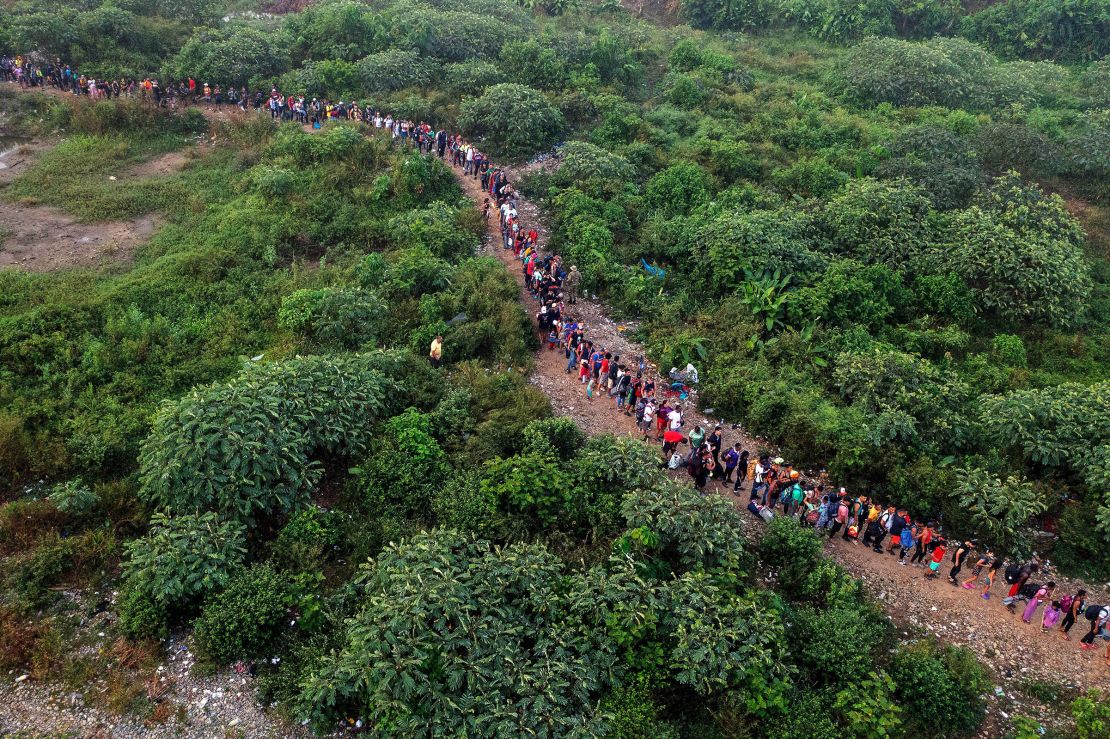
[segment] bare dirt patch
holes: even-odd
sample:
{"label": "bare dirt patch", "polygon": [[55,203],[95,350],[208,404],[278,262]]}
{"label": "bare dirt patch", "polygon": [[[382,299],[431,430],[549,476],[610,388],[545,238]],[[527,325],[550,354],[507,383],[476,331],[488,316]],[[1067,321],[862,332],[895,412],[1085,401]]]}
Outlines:
{"label": "bare dirt patch", "polygon": [[139,179],[143,178],[168,177],[180,172],[186,166],[190,159],[190,149],[179,149],[153,158],[129,168],[123,173],[124,177]]}
{"label": "bare dirt patch", "polygon": [[0,205],[0,269],[21,269],[34,272],[43,272],[82,266],[93,266],[107,262],[122,262],[130,259],[136,248],[150,239],[160,223],[157,217],[149,215],[131,220],[99,223],[78,223],[75,218],[56,208],[7,203]]}
{"label": "bare dirt patch", "polygon": [[6,148],[0,145],[0,185],[6,184],[12,181],[30,167],[34,162],[37,154],[41,151],[51,148],[55,142],[39,140],[29,140]]}

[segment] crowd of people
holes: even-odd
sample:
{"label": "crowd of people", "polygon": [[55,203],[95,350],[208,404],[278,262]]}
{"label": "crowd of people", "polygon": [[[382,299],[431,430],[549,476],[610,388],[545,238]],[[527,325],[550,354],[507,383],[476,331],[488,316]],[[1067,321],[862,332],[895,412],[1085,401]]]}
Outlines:
{"label": "crowd of people", "polygon": [[[0,77],[23,88],[55,88],[94,99],[136,97],[160,106],[196,105],[229,106],[269,113],[272,118],[319,127],[329,119],[354,120],[391,132],[391,136],[462,169],[461,175],[479,180],[485,195],[481,211],[487,220],[497,211],[502,247],[518,258],[527,287],[538,304],[536,320],[541,340],[550,351],[562,350],[566,359],[566,373],[577,378],[589,403],[603,400],[611,412],[627,415],[645,441],[653,438],[662,444],[663,464],[673,470],[685,469],[702,492],[711,483],[738,496],[748,484],[748,511],[767,522],[777,515],[791,516],[822,534],[869,548],[876,554],[895,556],[900,565],[924,568],[924,578],[937,579],[946,565],[948,581],[989,601],[1000,573],[1008,588],[1001,602],[1013,612],[1023,602],[1022,620],[1047,632],[1056,631],[1067,641],[1076,622],[1084,618],[1089,625],[1079,647],[1093,650],[1096,637],[1110,640],[1110,605],[1091,604],[1084,589],[1058,597],[1054,581],[1039,582],[1041,567],[1037,561],[1009,563],[975,540],[949,539],[933,521],[915,520],[897,505],[879,503],[867,495],[851,495],[843,487],[831,492],[823,482],[809,480],[782,459],[761,452],[754,459],[740,441],[727,445],[720,423],[708,429],[696,424],[689,432],[682,401],[697,377],[693,366],[656,378],[642,356],[623,358],[586,334],[585,325],[574,316],[582,278],[574,264],[567,270],[558,254],[541,254],[538,231],[521,223],[517,194],[505,169],[496,166],[476,147],[458,135],[421,121],[415,123],[354,101],[334,101],[284,93],[272,88],[268,93],[187,79],[163,86],[154,78],[105,80],[87,77],[59,61],[39,63],[24,57],[0,57]],[[442,361],[443,337],[435,337],[429,356],[436,367]]]}
{"label": "crowd of people", "polygon": [[254,110],[277,120],[294,122],[319,128],[329,120],[355,121],[390,131],[393,136],[429,152],[436,150],[442,159],[450,151],[453,159],[474,167],[475,174],[487,165],[481,152],[464,145],[460,136],[453,136],[424,122],[415,122],[378,109],[366,102],[335,100],[278,90],[276,86],[267,91],[199,81],[192,77],[168,83],[160,83],[157,77],[102,79],[85,75],[59,60],[41,62],[24,55],[0,56],[0,78],[24,89],[56,89],[94,100],[126,98],[143,100],[157,106],[173,109],[183,106],[199,106],[214,110],[230,108],[242,111]]}
{"label": "crowd of people", "polygon": [[[626,360],[587,335],[584,325],[573,315],[582,278],[574,264],[566,270],[559,255],[540,253],[537,230],[521,223],[516,194],[503,170],[490,165],[480,173],[455,159],[454,163],[481,178],[486,197],[482,207],[487,219],[493,207],[498,211],[502,247],[517,256],[530,293],[537,301],[536,324],[547,350],[564,352],[566,373],[577,378],[589,403],[602,401],[610,412],[628,415],[642,438],[662,443],[662,464],[673,470],[686,470],[700,491],[713,484],[719,492],[748,493],[748,511],[767,522],[777,515],[793,516],[822,535],[865,547],[878,555],[897,557],[899,565],[924,569],[923,577],[932,580],[945,576],[952,586],[971,591],[984,601],[991,600],[999,577],[1007,587],[1000,602],[1013,613],[1022,605],[1021,620],[1069,641],[1075,623],[1085,619],[1088,626],[1080,641],[1081,650],[1095,649],[1095,638],[1110,639],[1110,605],[1093,604],[1084,589],[1060,595],[1054,581],[1038,578],[1043,568],[1038,561],[1009,562],[976,540],[948,537],[935,521],[913,519],[905,508],[873,500],[869,495],[851,495],[844,487],[832,490],[822,481],[809,479],[783,459],[763,452],[753,457],[741,441],[728,444],[722,424],[688,426],[682,400],[697,375],[693,366],[681,372],[672,369],[665,380],[654,375],[641,356]],[[1110,645],[1105,657],[1110,664]]]}

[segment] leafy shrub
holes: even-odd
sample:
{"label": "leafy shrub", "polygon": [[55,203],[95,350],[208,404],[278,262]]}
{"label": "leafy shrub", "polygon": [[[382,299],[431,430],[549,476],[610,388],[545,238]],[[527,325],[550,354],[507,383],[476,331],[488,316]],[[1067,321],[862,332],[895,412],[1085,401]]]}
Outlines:
{"label": "leafy shrub", "polygon": [[967,205],[983,181],[983,175],[977,154],[971,144],[958,135],[946,129],[930,126],[920,126],[900,132],[888,147],[892,157],[881,164],[876,173],[880,177],[893,179],[902,177],[924,189],[929,195],[935,206],[941,209],[949,209]]}
{"label": "leafy shrub", "polygon": [[226,588],[207,601],[201,615],[194,624],[198,653],[202,659],[219,664],[226,664],[237,660],[260,656],[271,645],[286,614],[285,600],[288,592],[286,577],[267,565],[259,565],[243,571],[230,579]]}
{"label": "leafy shrub", "polygon": [[763,562],[777,570],[779,580],[785,593],[792,595],[800,594],[801,588],[821,557],[823,544],[813,531],[800,527],[795,519],[783,516],[772,519],[760,543],[759,553]]}
{"label": "leafy shrub", "polygon": [[891,638],[891,628],[878,611],[871,607],[859,604],[852,606],[839,604],[822,610],[807,605],[797,608],[794,623],[798,636],[794,653],[799,665],[811,678],[836,688],[849,687],[864,679],[874,667],[875,657]]}
{"label": "leafy shrub", "polygon": [[366,90],[374,92],[393,91],[412,86],[418,87],[427,85],[431,78],[431,65],[416,52],[397,49],[391,49],[368,55],[357,62],[356,67],[362,85]]}
{"label": "leafy shrub", "polygon": [[579,188],[586,192],[600,195],[617,193],[626,189],[634,180],[636,173],[634,169],[625,159],[602,148],[586,142],[572,141],[563,146],[560,153],[560,163],[555,177],[561,183]]}
{"label": "leafy shrub", "polygon": [[318,568],[328,555],[328,551],[339,542],[340,533],[335,515],[312,505],[296,513],[282,528],[271,546],[271,557],[277,567],[295,572],[310,571]]}
{"label": "leafy shrub", "polygon": [[177,402],[165,402],[156,415],[151,436],[143,443],[140,472],[142,497],[168,512],[215,509],[242,521],[264,511],[287,511],[301,503],[322,472],[310,455],[319,450],[334,454],[357,454],[366,450],[370,434],[368,420],[383,414],[398,397],[392,382],[377,368],[389,355],[368,355],[342,357],[304,358],[278,363],[248,365],[236,380],[194,391]]}
{"label": "leafy shrub", "polygon": [[678,730],[660,717],[664,707],[660,705],[649,686],[649,682],[645,676],[639,675],[612,689],[602,701],[601,706],[603,712],[611,715],[605,735],[614,739],[638,739],[649,736],[659,739],[678,739]]}
{"label": "leafy shrub", "polygon": [[[972,653],[963,648],[940,644],[932,640],[923,640],[898,648],[889,669],[896,686],[895,695],[905,710],[906,731],[943,737],[972,736],[983,721],[986,706],[981,696],[989,687],[988,677]],[[932,690],[924,691],[921,686],[932,686]]]}
{"label": "leafy shrub", "polygon": [[445,81],[449,90],[460,96],[481,94],[486,88],[506,82],[507,78],[504,72],[494,63],[477,59],[448,65],[445,70]]}
{"label": "leafy shrub", "polygon": [[622,548],[644,550],[647,556],[662,563],[668,571],[680,572],[710,570],[728,564],[735,566],[744,563],[746,558],[739,513],[730,501],[720,496],[702,496],[690,485],[668,482],[652,488],[634,490],[625,496],[620,508],[630,533],[618,543]]}
{"label": "leafy shrub", "polygon": [[476,235],[462,220],[466,211],[437,200],[422,208],[407,211],[389,219],[387,226],[391,241],[402,249],[425,249],[436,257],[454,263],[473,255],[478,245]]}
{"label": "leafy shrub", "polygon": [[894,700],[895,685],[888,674],[880,670],[876,672],[871,672],[857,684],[836,693],[834,707],[841,720],[841,724],[848,735],[862,739],[886,739],[900,734],[902,709]]}
{"label": "leafy shrub", "polygon": [[945,265],[960,275],[973,290],[980,309],[1009,322],[1029,322],[1057,326],[1073,325],[1080,320],[1090,292],[1091,284],[1079,244],[1082,237],[1073,233],[1055,233],[1026,217],[1022,212],[1026,205],[1008,202],[999,209],[977,205],[955,214],[950,222],[944,259]]}
{"label": "leafy shrub", "polygon": [[678,683],[688,686],[701,696],[709,696],[732,690],[741,696],[749,713],[767,715],[784,708],[783,700],[790,684],[791,671],[786,662],[786,632],[767,595],[756,592],[743,596],[730,595],[714,584],[714,578],[706,572],[686,572],[666,588],[670,601],[667,626],[674,630],[674,644],[670,651],[670,663]]}
{"label": "leafy shrub", "polygon": [[523,430],[525,452],[546,455],[554,454],[558,459],[567,460],[575,456],[586,441],[586,436],[572,419],[567,417],[559,417],[531,421]]}
{"label": "leafy shrub", "polygon": [[1110,53],[1110,44],[1104,31],[1110,21],[1110,13],[1105,4],[1096,0],[1067,0],[1061,3],[1050,0],[1012,0],[1005,3],[984,8],[964,18],[961,30],[964,35],[983,42],[1009,56],[1059,59],[1073,61],[1086,61],[1099,59]]}
{"label": "leafy shrub", "polygon": [[960,497],[962,507],[967,511],[971,524],[979,535],[990,542],[995,551],[1017,557],[1026,557],[1032,554],[1029,532],[1026,528],[1033,518],[1047,510],[1048,503],[1043,492],[1036,489],[1032,484],[1013,476],[1004,481],[983,470],[973,468],[961,470],[957,476],[958,482],[954,493]]}
{"label": "leafy shrub", "polygon": [[991,350],[991,355],[1002,364],[1013,367],[1025,367],[1027,363],[1027,356],[1025,344],[1020,337],[1010,334],[998,334],[992,339]]}
{"label": "leafy shrub", "polygon": [[[362,706],[380,727],[407,735],[467,732],[482,735],[505,733],[516,735],[547,729],[559,734],[577,727],[599,732],[594,701],[606,686],[615,663],[615,648],[594,625],[605,621],[612,597],[634,598],[642,583],[606,580],[603,585],[578,576],[569,581],[560,561],[541,547],[517,544],[499,549],[449,531],[433,531],[386,549],[372,567],[365,568],[364,606],[348,624],[342,647],[334,656],[324,658],[302,683],[299,713],[325,727],[352,706]],[[460,704],[474,708],[459,714]],[[433,644],[436,658],[426,658]],[[526,686],[544,686],[540,693]]]}
{"label": "leafy shrub", "polygon": [[572,530],[584,524],[583,498],[573,486],[567,473],[553,456],[535,452],[506,458],[490,460],[484,465],[479,484],[479,494],[497,501],[500,508],[524,519],[530,531],[538,532],[545,529]]}
{"label": "leafy shrub", "polygon": [[445,453],[431,433],[430,416],[410,408],[403,413],[390,419],[384,423],[380,434],[375,437],[368,457],[359,467],[353,468],[357,483],[370,509],[394,511],[403,516],[416,517],[427,514],[437,489],[450,472]]}
{"label": "leafy shrub", "polygon": [[847,183],[850,179],[848,174],[842,171],[821,157],[807,157],[798,160],[789,166],[775,170],[770,177],[776,187],[787,192],[810,197],[821,197],[831,193]]}
{"label": "leafy shrub", "polygon": [[535,38],[511,41],[505,45],[500,54],[501,66],[510,74],[512,81],[531,88],[550,90],[556,90],[563,87],[568,75],[566,60],[559,54],[557,50]]}
{"label": "leafy shrub", "polygon": [[246,552],[246,531],[239,523],[221,520],[213,511],[199,514],[182,514],[171,518],[157,512],[152,516],[150,533],[126,545],[127,560],[123,568],[124,582],[120,608],[121,626],[130,637],[157,636],[164,631],[169,616],[181,613],[207,595],[223,588],[241,566]]}
{"label": "leafy shrub", "polygon": [[[746,30],[767,25],[772,22],[777,5],[773,0],[742,0],[736,1],[714,0],[683,0],[681,7],[683,15],[694,27],[736,30]],[[692,39],[684,39],[676,48],[683,44],[693,44],[698,43]],[[671,62],[674,67],[674,53],[672,52]]]}
{"label": "leafy shrub", "polygon": [[86,516],[95,509],[99,501],[98,495],[88,486],[78,479],[74,479],[56,485],[51,492],[49,498],[60,512],[72,517],[79,518]]}
{"label": "leafy shrub", "polygon": [[323,288],[315,290],[298,290],[284,297],[278,317],[278,324],[295,332],[311,345],[335,346],[350,350],[373,346],[381,331],[385,304],[373,293],[361,290],[342,288]]}
{"label": "leafy shrub", "polygon": [[644,198],[647,204],[664,217],[685,214],[709,200],[709,182],[705,173],[699,166],[689,163],[679,163],[653,175],[645,185]]}
{"label": "leafy shrub", "polygon": [[1077,733],[1080,739],[1096,739],[1110,731],[1110,702],[1104,694],[1094,689],[1090,689],[1082,696],[1073,701],[1071,706],[1072,714],[1075,719]]}
{"label": "leafy shrub", "polygon": [[463,100],[458,123],[464,134],[479,138],[491,153],[504,156],[522,156],[550,147],[563,133],[564,123],[561,113],[538,91],[518,84],[504,83],[489,87],[480,97]]}
{"label": "leafy shrub", "polygon": [[973,77],[968,71],[938,48],[925,44],[886,38],[871,38],[864,40],[850,49],[836,68],[837,82],[845,93],[873,103],[889,103],[901,106],[942,105],[949,107],[961,107],[973,89]]}
{"label": "leafy shrub", "polygon": [[661,84],[661,89],[665,100],[675,106],[682,109],[694,109],[702,105],[708,99],[708,93],[703,82],[696,77],[689,74],[672,72],[666,75]]}
{"label": "leafy shrub", "polygon": [[282,33],[274,33],[244,25],[236,25],[218,29],[204,28],[195,31],[168,65],[166,77],[174,79],[196,78],[213,84],[244,86],[255,86],[267,84],[290,67],[288,38]]}

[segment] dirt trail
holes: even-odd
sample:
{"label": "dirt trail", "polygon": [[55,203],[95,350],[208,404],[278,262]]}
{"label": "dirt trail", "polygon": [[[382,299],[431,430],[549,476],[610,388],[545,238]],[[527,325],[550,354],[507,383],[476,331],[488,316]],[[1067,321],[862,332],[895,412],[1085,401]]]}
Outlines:
{"label": "dirt trail", "polygon": [[[1110,688],[1110,667],[1105,660],[1105,644],[1097,651],[1085,652],[1078,649],[1079,638],[1086,632],[1083,619],[1072,629],[1072,642],[1063,642],[1058,632],[1041,634],[1039,609],[1031,625],[1021,622],[1021,606],[1014,615],[999,603],[1008,586],[997,581],[992,600],[984,601],[977,592],[949,585],[946,578],[926,581],[920,568],[898,565],[896,556],[874,554],[870,549],[834,538],[826,547],[826,552],[864,582],[899,626],[907,630],[918,628],[932,632],[945,641],[969,647],[993,668],[1000,680],[1041,679],[1072,686]],[[566,373],[563,351],[538,350],[531,382],[549,396],[556,414],[572,417],[587,433],[636,434],[633,420],[611,409],[607,398],[588,402],[576,376]],[[584,324],[586,336],[629,361],[646,353],[631,337],[635,324],[610,321],[603,306],[595,301],[580,299],[576,306],[567,306],[569,315]],[[510,250],[503,249],[496,213],[491,215],[483,251],[502,260],[520,285],[522,305],[534,315],[539,306],[526,287],[520,263]],[[738,441],[753,454],[762,449],[774,453],[773,447],[755,439],[723,419],[710,419],[693,407],[696,397],[683,404],[688,429],[721,423],[727,446]],[[517,208],[524,224],[540,232],[541,251],[548,242],[549,230],[539,209],[521,196]],[[486,198],[477,179],[463,176],[460,168],[453,169],[467,195],[479,204]],[[745,515],[744,522],[752,537],[758,538],[763,523]],[[1082,585],[1058,579],[1057,598]],[[1084,585],[1098,602],[1110,603],[1110,594]],[[746,506],[750,480],[734,502]],[[731,491],[718,486],[715,491],[731,495]],[[510,182],[518,179],[510,169]]]}

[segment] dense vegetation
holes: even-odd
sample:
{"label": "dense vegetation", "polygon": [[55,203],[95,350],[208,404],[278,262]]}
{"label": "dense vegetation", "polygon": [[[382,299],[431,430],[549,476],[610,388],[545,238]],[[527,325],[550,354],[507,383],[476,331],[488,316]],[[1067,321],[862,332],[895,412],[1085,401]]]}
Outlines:
{"label": "dense vegetation", "polygon": [[[474,256],[483,223],[443,165],[341,123],[314,134],[254,118],[218,126],[180,174],[103,185],[109,173],[183,146],[209,126],[196,112],[167,115],[133,102],[87,104],[4,96],[4,115],[28,132],[67,134],[4,191],[6,199],[57,205],[88,221],[156,213],[165,223],[130,265],[42,274],[0,271],[0,475],[8,501],[0,510],[0,664],[82,686],[108,671],[112,707],[157,710],[124,676],[143,667],[123,641],[110,651],[76,649],[83,615],[50,589],[67,584],[118,590],[113,628],[136,644],[187,628],[208,665],[279,656],[261,668],[260,697],[322,730],[361,715],[381,734],[835,737],[975,734],[988,678],[967,652],[899,634],[809,532],[777,520],[755,552],[744,543],[732,504],[672,483],[655,470],[655,452],[625,439],[585,438],[524,380],[534,340],[514,282],[496,260]],[[456,127],[500,157],[524,157],[569,137],[557,165],[531,175],[524,186],[551,214],[552,243],[616,309],[641,318],[641,336],[658,364],[699,363],[705,403],[854,489],[869,489],[1016,555],[1031,549],[1030,524],[1051,519],[1060,533],[1052,558],[1077,571],[1103,575],[1110,536],[1110,419],[1107,390],[1110,131],[1104,0],[1002,2],[968,14],[956,2],[687,2],[686,14],[701,26],[755,31],[752,37],[657,28],[605,5],[545,18],[502,0],[322,0],[295,14],[221,21],[216,3],[19,3],[0,11],[0,46],[58,56],[97,76],[156,74],[370,101],[398,115]],[[432,370],[422,358],[433,336],[444,334],[446,370]],[[1101,704],[1085,697],[1075,710],[1094,726]],[[663,281],[639,268],[641,260],[666,267]]]}

